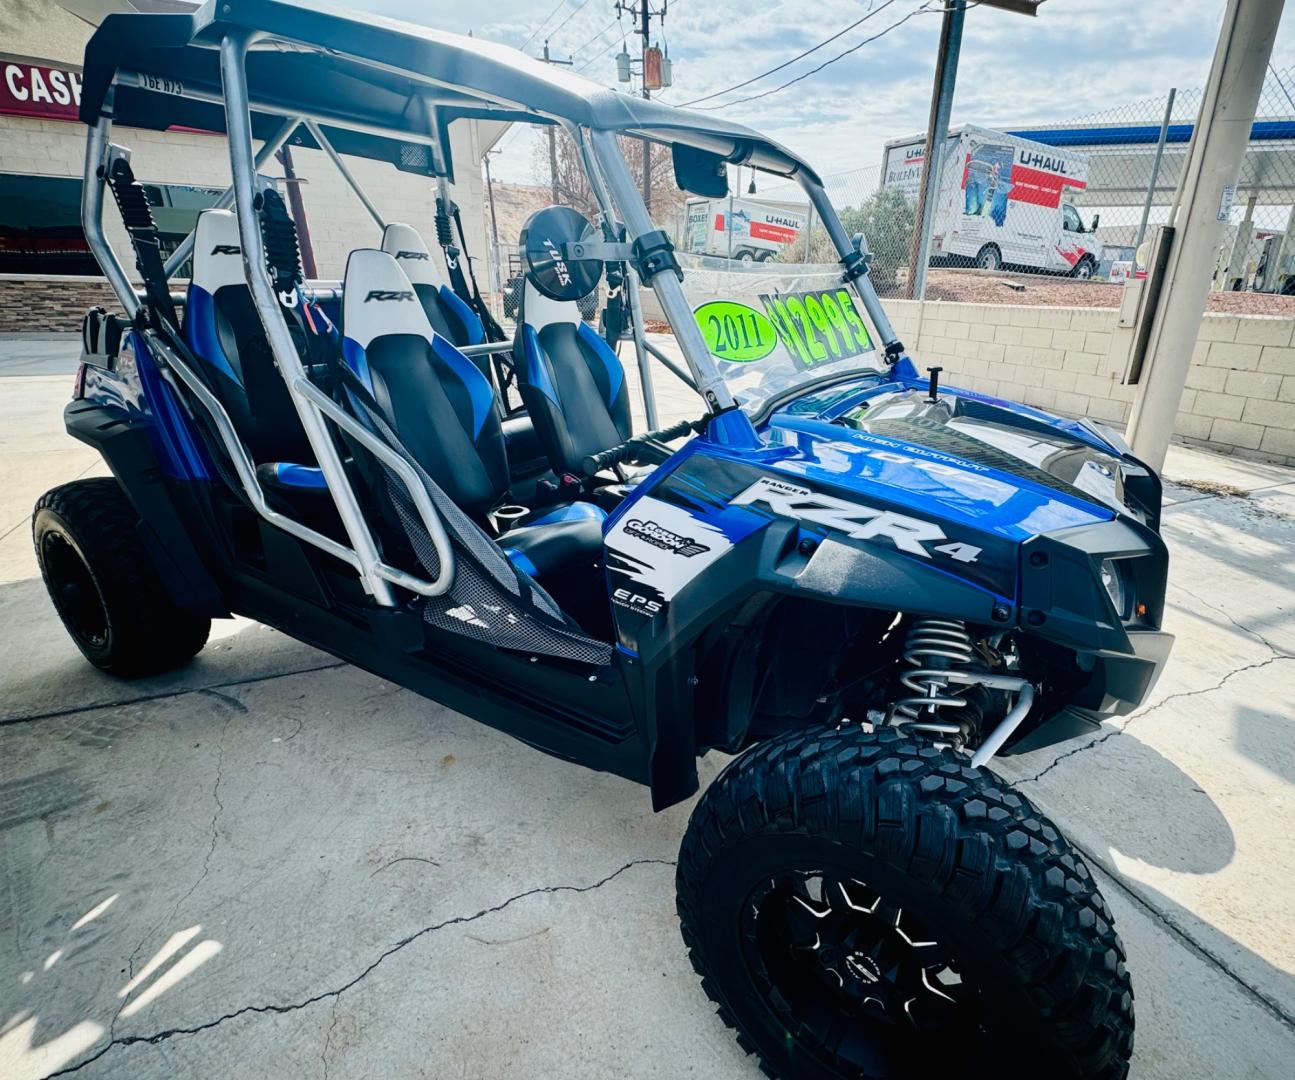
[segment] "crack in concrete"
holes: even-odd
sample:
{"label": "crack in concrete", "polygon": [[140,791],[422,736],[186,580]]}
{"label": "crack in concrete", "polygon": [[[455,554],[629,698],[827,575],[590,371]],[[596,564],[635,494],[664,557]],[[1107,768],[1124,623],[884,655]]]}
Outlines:
{"label": "crack in concrete", "polygon": [[[168,917],[154,925],[135,947],[128,959],[128,977],[133,981],[135,960],[144,944],[162,927],[173,923],[181,907],[193,894],[209,874],[210,865],[219,837],[219,822],[224,810],[219,791],[223,776],[224,743],[228,727],[232,718],[232,714],[226,716],[217,743],[216,774],[212,790],[212,798],[216,805],[210,824],[211,842],[205,856],[201,873],[183,896],[178,899]],[[109,1046],[115,1039],[115,1025],[127,1003],[123,1001],[111,1021],[109,1027]],[[238,706],[242,713],[249,711],[241,703],[226,694],[212,695]]]}
{"label": "crack in concrete", "polygon": [[1236,628],[1260,642],[1276,656],[1290,658],[1291,654],[1273,644],[1267,637],[1248,626],[1240,622],[1221,606],[1210,602],[1179,584],[1175,582],[1172,587],[1203,606],[1217,613],[1225,618]]}
{"label": "crack in concrete", "polygon": [[393,865],[404,862],[415,862],[424,863],[439,868],[440,866],[439,862],[425,857],[419,857],[409,856],[407,857],[399,857],[391,860],[373,871],[369,876],[372,878]]}
{"label": "crack in concrete", "polygon": [[56,718],[81,713],[89,713],[195,694],[199,694],[272,680],[349,666],[344,660],[300,669],[293,669],[219,683],[209,687],[195,687],[161,692],[99,703],[93,703],[0,719],[0,727]]}
{"label": "crack in concrete", "polygon": [[500,912],[518,902],[537,895],[563,893],[588,893],[601,888],[633,868],[648,865],[676,866],[674,859],[642,858],[629,861],[604,877],[590,884],[539,886],[514,895],[497,904],[468,915],[455,916],[412,933],[392,944],[357,975],[338,987],[322,991],[299,1002],[285,1004],[247,1005],[193,1028],[170,1028],[152,1035],[114,1037],[94,1054],[73,1065],[46,1075],[45,1080],[72,1074],[101,1058],[115,1047],[146,1043],[155,1045],[176,1037],[193,1035],[210,1030],[230,1020],[250,1014],[283,1014],[301,1010],[331,997],[334,1002],[364,979],[389,957],[425,936],[452,926],[467,924]]}
{"label": "crack in concrete", "polygon": [[1018,785],[1036,782],[1066,760],[1103,744],[1116,736],[1126,734],[1132,725],[1177,700],[1210,694],[1222,688],[1234,677],[1284,661],[1295,660],[1292,656],[1280,652],[1266,659],[1231,670],[1214,685],[1194,690],[1177,692],[1168,696],[1145,710],[1127,718],[1124,723],[1087,743],[1063,753],[1035,775],[1011,781]]}
{"label": "crack in concrete", "polygon": [[1137,906],[1205,963],[1217,969],[1240,988],[1244,994],[1254,999],[1257,1004],[1287,1028],[1295,1033],[1295,1017],[1277,1001],[1233,971],[1225,959],[1213,952],[1144,896],[1111,865],[1091,850],[1068,837],[1069,844],[1077,850]]}

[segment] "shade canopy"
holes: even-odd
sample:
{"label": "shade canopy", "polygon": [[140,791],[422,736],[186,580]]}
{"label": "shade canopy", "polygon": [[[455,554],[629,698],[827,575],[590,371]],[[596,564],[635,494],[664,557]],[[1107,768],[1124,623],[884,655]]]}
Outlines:
{"label": "shade canopy", "polygon": [[[224,132],[218,45],[230,32],[254,35],[246,63],[255,135],[267,138],[286,115],[317,118],[339,152],[387,161],[404,170],[433,175],[438,171],[428,144],[428,109],[434,110],[441,134],[443,173],[453,176],[445,132],[453,119],[472,117],[515,122],[563,123],[645,136],[666,143],[682,142],[783,175],[816,174],[798,156],[742,125],[613,90],[504,46],[367,13],[274,0],[212,0],[191,14],[124,13],[107,16],[86,47],[80,119],[93,125],[104,111],[111,90],[111,113],[117,123],[155,129],[182,126]],[[300,142],[312,145],[303,128]]]}

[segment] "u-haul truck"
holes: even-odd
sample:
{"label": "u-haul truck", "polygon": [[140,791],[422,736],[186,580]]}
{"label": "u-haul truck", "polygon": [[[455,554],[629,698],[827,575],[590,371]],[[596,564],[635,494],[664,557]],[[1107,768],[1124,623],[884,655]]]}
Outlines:
{"label": "u-haul truck", "polygon": [[[932,230],[931,260],[990,269],[1011,266],[1091,278],[1102,248],[1096,237],[1097,217],[1087,226],[1067,195],[1087,188],[1088,156],[1000,132],[968,125],[950,131]],[[882,186],[901,190],[915,200],[922,176],[924,137],[919,136],[886,144]]]}
{"label": "u-haul truck", "polygon": [[764,261],[798,238],[807,223],[807,212],[803,204],[799,208],[749,199],[710,199],[694,198],[687,201],[684,249],[692,253],[732,258],[743,261]]}

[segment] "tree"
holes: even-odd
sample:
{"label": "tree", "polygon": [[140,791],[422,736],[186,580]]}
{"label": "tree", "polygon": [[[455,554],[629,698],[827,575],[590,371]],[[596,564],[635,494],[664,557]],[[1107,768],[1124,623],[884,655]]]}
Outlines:
{"label": "tree", "polygon": [[[565,131],[558,131],[556,149],[557,170],[556,185],[560,204],[571,206],[592,221],[599,219],[600,210],[582,163],[581,157],[573,141]],[[657,226],[674,233],[685,195],[674,183],[671,155],[661,146],[650,146],[652,214]],[[636,179],[641,178],[644,142],[637,138],[620,137],[618,141],[631,175]],[[547,187],[551,181],[547,137],[537,142],[533,156],[533,182]]]}
{"label": "tree", "polygon": [[[899,190],[882,188],[857,206],[848,206],[838,211],[846,233],[851,236],[862,231],[872,256],[870,275],[877,289],[883,293],[896,285],[898,268],[907,263],[915,218],[914,207]],[[779,254],[778,259],[785,262],[834,263],[839,259],[823,228],[817,224],[808,236],[791,244]]]}

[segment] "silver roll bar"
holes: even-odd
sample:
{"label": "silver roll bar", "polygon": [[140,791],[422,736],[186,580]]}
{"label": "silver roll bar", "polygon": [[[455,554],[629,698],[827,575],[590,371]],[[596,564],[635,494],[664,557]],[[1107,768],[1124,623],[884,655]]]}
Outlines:
{"label": "silver roll bar", "polygon": [[[823,187],[808,176],[801,174],[800,183],[818,214],[827,233],[840,258],[844,259],[855,250],[852,240],[847,234]],[[898,337],[868,273],[853,281],[854,288],[885,346],[898,342]]]}
{"label": "silver roll bar", "polygon": [[356,556],[362,584],[380,605],[391,607],[397,605],[386,576],[378,571],[380,558],[372,535],[360,509],[336,449],[317,408],[294,389],[304,378],[304,370],[265,269],[266,257],[254,206],[256,179],[253,163],[251,120],[246,78],[245,61],[250,34],[233,32],[222,38],[219,48],[231,168],[245,277],[280,374],[284,378],[308,439]]}
{"label": "silver roll bar", "polygon": [[[678,279],[670,272],[655,274],[650,283],[675,334],[701,393],[713,412],[733,407],[734,400],[706,345]],[[592,149],[611,195],[620,211],[632,239],[654,232],[655,227],[619,149],[615,132],[594,130],[591,134]]]}
{"label": "silver roll bar", "polygon": [[[643,327],[643,314],[640,290],[641,284],[636,268],[628,267],[622,290],[629,298],[633,336],[646,417],[649,431],[659,428],[658,412],[653,377],[648,355],[648,348]],[[574,124],[565,124],[565,128],[577,147],[592,189],[607,221],[615,221],[614,205],[611,199],[597,160],[591,150],[582,130]]]}
{"label": "silver roll bar", "polygon": [[435,548],[440,568],[437,579],[430,583],[424,582],[384,563],[378,564],[378,572],[389,580],[424,596],[436,596],[446,592],[452,583],[454,567],[454,555],[439,514],[432,503],[420,476],[410,463],[380,438],[363,426],[308,380],[300,378],[292,386],[293,391],[305,397],[336,424],[363,445],[398,475],[406,487]]}
{"label": "silver roll bar", "polygon": [[141,304],[134,287],[120,261],[108,241],[103,229],[103,195],[105,180],[101,172],[108,150],[111,121],[109,116],[101,116],[96,124],[88,128],[82,194],[82,226],[90,248],[127,315],[133,321],[138,314]]}
{"label": "silver roll bar", "polygon": [[304,123],[307,129],[346,181],[380,229],[386,229],[386,222],[342,158],[324,134],[317,122],[312,119],[306,119]]}
{"label": "silver roll bar", "polygon": [[[257,171],[275,154],[280,150],[300,124],[300,118],[288,118],[271,138],[264,143],[254,158],[254,167]],[[166,278],[171,278],[192,252],[196,236],[196,226],[166,261],[164,267]],[[234,202],[234,189],[232,185],[212,204],[212,209],[226,209]]]}

